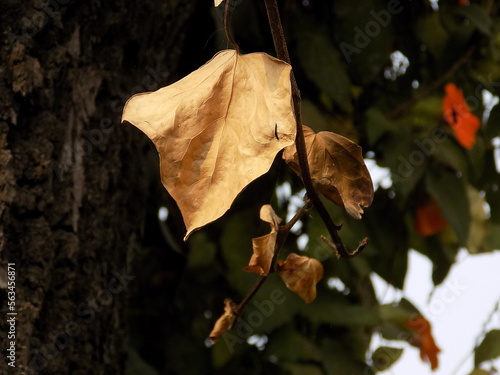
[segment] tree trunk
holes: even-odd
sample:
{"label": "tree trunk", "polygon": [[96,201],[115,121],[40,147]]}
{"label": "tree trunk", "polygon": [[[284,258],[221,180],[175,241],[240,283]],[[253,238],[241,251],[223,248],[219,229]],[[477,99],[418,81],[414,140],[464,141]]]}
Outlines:
{"label": "tree trunk", "polygon": [[[0,91],[0,288],[2,307],[0,326],[3,358],[0,362],[0,373],[123,374],[126,355],[126,338],[125,310],[126,298],[136,280],[130,266],[139,248],[147,190],[144,168],[147,153],[154,152],[147,138],[131,127],[120,125],[121,112],[126,99],[137,91],[152,91],[162,86],[177,73],[191,19],[198,6],[197,1],[113,0],[33,0],[25,2],[5,0],[1,6],[0,18],[4,40],[0,53],[2,76]],[[9,264],[16,274],[7,273]]]}

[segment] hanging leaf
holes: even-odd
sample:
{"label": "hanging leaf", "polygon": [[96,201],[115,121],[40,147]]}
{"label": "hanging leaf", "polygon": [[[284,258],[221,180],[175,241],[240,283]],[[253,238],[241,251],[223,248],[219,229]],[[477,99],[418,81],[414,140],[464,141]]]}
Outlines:
{"label": "hanging leaf", "polygon": [[476,368],[482,362],[494,359],[500,356],[500,329],[496,329],[488,332],[479,346],[475,350],[475,358],[474,360]]}
{"label": "hanging leaf", "polygon": [[[335,133],[322,131],[316,134],[308,126],[303,126],[311,177],[316,189],[327,198],[347,211],[352,217],[360,219],[363,212],[362,206],[367,207],[371,205],[374,193],[372,180],[363,159],[360,146],[346,138]],[[285,160],[296,173],[300,176],[300,169],[296,147],[293,145],[286,148],[283,154]]]}
{"label": "hanging leaf", "polygon": [[251,182],[268,171],[276,155],[281,149],[294,143],[295,135],[295,123],[291,100],[290,65],[263,53],[239,55],[232,49],[217,54],[209,62],[180,81],[154,92],[135,95],[127,101],[121,121],[128,121],[144,132],[154,143],[160,155],[161,178],[164,186],[176,201],[180,209],[187,229],[186,240],[193,231],[219,218],[227,211],[238,194]]}
{"label": "hanging leaf", "polygon": [[320,262],[315,259],[291,253],[284,262],[278,261],[277,271],[289,289],[296,293],[307,303],[313,302],[316,297],[316,284],[323,278],[323,267]]}
{"label": "hanging leaf", "polygon": [[270,270],[271,264],[275,249],[277,234],[281,220],[276,214],[270,205],[262,205],[260,212],[260,218],[264,221],[270,223],[271,227],[271,231],[269,234],[256,238],[252,238],[253,253],[248,266],[242,270],[255,273],[262,276],[264,275],[268,275]]}
{"label": "hanging leaf", "polygon": [[420,348],[420,355],[422,360],[431,363],[431,369],[434,370],[438,368],[438,358],[437,356],[440,350],[436,345],[433,337],[431,331],[431,325],[424,317],[420,315],[413,319],[410,319],[407,324],[414,332],[413,336],[410,338],[409,343],[412,345]]}
{"label": "hanging leaf", "polygon": [[471,112],[464,98],[462,90],[458,88],[455,84],[450,83],[445,86],[445,96],[443,100],[443,115],[446,122],[453,130],[458,143],[464,148],[471,149],[475,143],[476,139],[475,140],[476,133],[480,126],[480,119]]}
{"label": "hanging leaf", "polygon": [[210,334],[209,337],[212,343],[217,342],[220,337],[227,331],[231,329],[236,317],[234,310],[237,307],[231,299],[227,298],[224,302],[225,304],[224,313],[216,322],[213,329]]}

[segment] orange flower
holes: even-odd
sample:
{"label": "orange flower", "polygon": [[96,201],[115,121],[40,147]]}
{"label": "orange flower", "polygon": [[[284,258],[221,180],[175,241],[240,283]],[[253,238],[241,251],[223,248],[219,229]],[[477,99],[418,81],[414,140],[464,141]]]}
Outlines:
{"label": "orange flower", "polygon": [[454,131],[456,139],[461,146],[468,149],[472,148],[475,142],[475,135],[480,126],[480,119],[471,112],[464,98],[462,90],[458,88],[455,84],[450,83],[445,86],[445,96],[442,105],[444,119]]}
{"label": "orange flower", "polygon": [[434,339],[431,332],[431,325],[423,316],[419,315],[414,319],[409,320],[407,323],[408,327],[415,331],[414,335],[409,341],[410,344],[420,348],[420,355],[422,360],[425,361],[430,362],[432,371],[438,368],[438,353],[442,351],[436,346]]}
{"label": "orange flower", "polygon": [[447,222],[443,216],[441,209],[435,200],[431,198],[418,207],[415,214],[415,218],[414,227],[416,231],[420,236],[424,237],[436,234],[446,227]]}

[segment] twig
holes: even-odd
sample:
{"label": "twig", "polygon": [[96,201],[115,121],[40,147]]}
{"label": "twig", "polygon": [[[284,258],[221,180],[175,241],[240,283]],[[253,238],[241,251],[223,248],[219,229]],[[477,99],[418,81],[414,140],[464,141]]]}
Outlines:
{"label": "twig", "polygon": [[[351,254],[346,250],[338,233],[341,226],[336,226],[318,195],[315,189],[311,178],[307,156],[307,152],[302,125],[300,106],[301,96],[292,70],[291,75],[291,82],[293,106],[296,123],[296,147],[302,179],[307,192],[307,195],[320,215],[329,233],[333,240],[334,246],[333,248],[340,257],[351,258],[355,253]],[[265,0],[265,4],[277,57],[291,65],[291,61],[289,55],[287,46],[276,0]]]}
{"label": "twig", "polygon": [[229,14],[230,0],[226,0],[225,8],[224,13],[224,29],[226,37],[238,54],[240,53],[239,45],[237,44],[233,38],[229,29]]}
{"label": "twig", "polygon": [[[357,248],[352,253],[348,254],[349,259],[354,257],[360,252],[368,245],[369,241],[368,237],[365,237],[364,239],[360,241]],[[328,240],[325,236],[321,235],[321,239],[336,252],[337,259],[338,258],[342,257],[341,256],[336,247],[335,244]]]}

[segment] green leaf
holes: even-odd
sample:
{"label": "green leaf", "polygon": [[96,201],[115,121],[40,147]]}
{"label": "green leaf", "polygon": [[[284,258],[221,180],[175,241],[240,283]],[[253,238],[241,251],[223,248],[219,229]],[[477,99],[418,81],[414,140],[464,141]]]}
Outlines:
{"label": "green leaf", "polygon": [[408,329],[403,328],[399,325],[395,323],[388,321],[383,321],[379,326],[379,330],[382,337],[388,340],[408,340],[411,336]]}
{"label": "green leaf", "polygon": [[328,374],[335,374],[364,375],[372,375],[374,372],[367,364],[353,357],[352,353],[343,346],[338,341],[334,341],[330,339],[325,339],[320,348],[322,357],[322,361]]}
{"label": "green leaf", "polygon": [[257,294],[247,306],[242,317],[240,324],[242,326],[239,331],[236,325],[236,332],[243,336],[247,337],[259,333],[264,334],[268,333],[292,320],[304,303],[296,294],[288,289],[277,274],[272,274],[266,281]]}
{"label": "green leaf", "polygon": [[311,323],[318,325],[323,324],[327,324],[335,326],[373,326],[377,324],[379,320],[378,312],[375,309],[355,304],[348,304],[345,298],[337,293],[329,291],[323,291],[318,294],[317,300],[310,304],[303,304],[300,311],[302,315],[311,321]]}
{"label": "green leaf", "polygon": [[335,30],[335,35],[339,35],[338,44],[343,56],[342,60],[347,62],[351,77],[362,84],[366,84],[378,78],[380,73],[390,60],[390,53],[394,51],[394,42],[396,35],[392,31],[393,24],[399,15],[395,14],[381,18],[379,12],[388,3],[370,0],[359,2],[339,1],[333,2],[336,15],[334,24]]}
{"label": "green leaf", "polygon": [[453,13],[464,17],[468,19],[471,23],[474,26],[482,33],[486,35],[491,35],[493,30],[493,22],[489,14],[484,7],[482,7],[476,4],[471,4],[468,6],[462,6],[454,7]]}
{"label": "green leaf", "polygon": [[272,333],[269,338],[269,342],[266,346],[265,353],[267,357],[272,355],[277,357],[282,362],[320,361],[321,357],[320,353],[316,345],[306,337],[300,334],[289,325],[287,325]]}
{"label": "green leaf", "polygon": [[433,150],[432,155],[434,159],[444,165],[449,167],[458,172],[465,173],[467,170],[467,162],[466,155],[461,147],[454,141],[447,137],[443,137],[443,139],[438,143],[434,144],[435,148],[432,149],[431,145],[428,146],[430,150]]}
{"label": "green leaf", "polygon": [[208,238],[207,233],[202,231],[198,231],[193,234],[190,238],[189,244],[189,248],[188,261],[187,268],[194,269],[211,266],[213,263],[216,252],[216,248],[214,243]]}
{"label": "green leaf", "polygon": [[495,250],[500,249],[500,224],[495,224],[488,222],[486,226],[486,232],[484,242],[483,244],[486,251],[491,251]]}
{"label": "green leaf", "polygon": [[468,375],[494,375],[488,371],[487,371],[483,369],[475,369]]}
{"label": "green leaf", "polygon": [[495,329],[497,330],[492,330],[487,333],[484,338],[480,345],[475,349],[475,357],[474,362],[476,367],[482,362],[494,359],[500,356],[500,329]]}
{"label": "green leaf", "polygon": [[352,112],[352,106],[350,92],[350,81],[345,69],[345,65],[340,54],[331,41],[326,30],[315,30],[313,24],[302,21],[310,27],[297,27],[298,32],[296,36],[300,63],[308,76],[316,85],[320,89],[327,93],[341,108],[348,112]]}
{"label": "green leaf", "polygon": [[434,285],[438,285],[444,281],[450,270],[450,269],[454,262],[459,247],[457,237],[448,225],[440,234],[423,238],[420,237],[418,244],[414,244],[415,249],[428,257],[432,261],[433,265],[432,278]]}
{"label": "green leaf", "polygon": [[[400,219],[402,214],[396,205],[395,200],[390,198],[385,190],[378,189],[375,195],[374,201],[371,207],[366,212],[364,216],[363,221],[368,231],[368,236],[370,240],[370,244],[364,252],[364,256],[368,259],[372,269],[390,284],[401,289],[403,288],[407,269],[408,251],[408,232],[405,223]],[[381,225],[380,218],[384,217],[383,225]]]}
{"label": "green leaf", "polygon": [[237,290],[244,296],[256,281],[256,274],[241,271],[248,263],[252,254],[252,243],[249,229],[259,215],[254,215],[254,210],[245,210],[232,214],[231,219],[226,221],[220,241],[223,258],[227,267],[226,277],[231,286]]}
{"label": "green leaf", "polygon": [[446,30],[443,26],[441,22],[440,15],[436,12],[434,12],[429,15],[423,18],[418,21],[417,26],[415,30],[420,40],[432,53],[435,57],[439,59],[443,52],[443,50],[449,36],[448,32]]}
{"label": "green leaf", "polygon": [[442,97],[430,96],[425,98],[418,101],[411,109],[410,114],[410,118],[413,128],[417,129],[423,129],[427,131],[434,130],[438,124],[438,120],[440,117],[442,109]]}
{"label": "green leaf", "polygon": [[385,321],[391,322],[400,326],[406,326],[407,321],[416,313],[413,311],[411,311],[401,306],[392,304],[385,304],[380,306],[379,307],[380,317]]}
{"label": "green leaf", "polygon": [[500,122],[500,104],[496,104],[492,109],[490,113],[486,127],[486,129],[485,134],[487,139],[490,140],[500,135],[500,128],[498,125]]}
{"label": "green leaf", "polygon": [[129,346],[125,375],[157,375],[160,373],[156,369],[143,360],[142,358],[136,350],[130,347]]}
{"label": "green leaf", "polygon": [[486,221],[486,213],[484,209],[485,200],[479,193],[477,190],[470,186],[467,186],[467,192],[469,197],[471,213],[471,220],[468,239],[467,240],[467,248],[470,254],[476,254],[481,252],[486,231],[485,225]]}
{"label": "green leaf", "polygon": [[444,169],[431,168],[427,174],[425,180],[427,190],[433,198],[437,201],[443,212],[445,219],[449,222],[459,241],[462,246],[466,246],[468,237],[471,220],[471,216],[469,206],[469,202],[463,178],[461,178],[454,172]]}
{"label": "green leaf", "polygon": [[324,373],[320,367],[315,365],[310,364],[292,363],[285,363],[284,368],[288,371],[287,374],[292,375],[301,375],[305,374],[310,375],[324,375]]}
{"label": "green leaf", "polygon": [[369,145],[374,145],[385,133],[397,130],[398,125],[392,121],[386,118],[380,109],[376,107],[370,107],[366,112],[366,132]]}
{"label": "green leaf", "polygon": [[372,355],[372,360],[374,369],[378,371],[382,371],[386,370],[392,366],[400,357],[402,355],[403,349],[399,348],[389,347],[383,346],[376,349]]}

